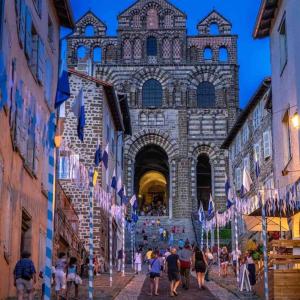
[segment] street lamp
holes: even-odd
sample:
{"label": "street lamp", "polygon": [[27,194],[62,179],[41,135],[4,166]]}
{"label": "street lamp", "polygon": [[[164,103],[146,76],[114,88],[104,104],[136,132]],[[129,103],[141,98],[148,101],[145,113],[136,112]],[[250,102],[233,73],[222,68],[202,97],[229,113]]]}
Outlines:
{"label": "street lamp", "polygon": [[296,129],[299,129],[300,127],[300,121],[299,114],[296,112],[295,112],[291,119],[293,127]]}

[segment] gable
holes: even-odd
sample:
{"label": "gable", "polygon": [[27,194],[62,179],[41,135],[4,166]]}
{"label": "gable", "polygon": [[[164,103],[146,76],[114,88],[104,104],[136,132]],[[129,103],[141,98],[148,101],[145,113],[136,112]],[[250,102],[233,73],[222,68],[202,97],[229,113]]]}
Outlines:
{"label": "gable", "polygon": [[221,34],[230,34],[232,25],[231,24],[228,20],[215,10],[214,10],[210,13],[198,23],[197,28],[199,32],[199,34],[209,34],[209,26],[214,23],[218,25],[220,33]]}
{"label": "gable", "polygon": [[159,14],[163,14],[166,11],[171,12],[172,14],[186,18],[186,14],[182,11],[173,5],[173,4],[166,0],[138,0],[118,15],[118,18],[128,17],[135,13],[139,12],[140,14],[144,14],[149,8],[153,8],[153,7],[158,9]]}
{"label": "gable", "polygon": [[105,23],[100,20],[97,16],[90,11],[89,11],[81,17],[75,24],[75,26],[74,33],[71,35],[83,35],[85,34],[85,30],[87,26],[93,26],[95,36],[102,36],[106,34],[107,27]]}

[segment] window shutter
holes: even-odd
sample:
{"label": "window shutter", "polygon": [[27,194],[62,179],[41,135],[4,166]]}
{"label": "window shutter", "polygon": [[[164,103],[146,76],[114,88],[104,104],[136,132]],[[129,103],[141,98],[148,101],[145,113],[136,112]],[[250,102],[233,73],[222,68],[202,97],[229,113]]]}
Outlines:
{"label": "window shutter", "polygon": [[271,156],[271,142],[270,133],[271,132],[267,131],[263,133],[263,137],[264,153],[264,157],[265,159]]}
{"label": "window shutter", "polygon": [[45,83],[45,97],[48,104],[51,109],[53,104],[52,101],[52,65],[51,60],[48,58],[47,58],[46,62],[46,66]]}
{"label": "window shutter", "polygon": [[25,45],[25,52],[28,58],[31,59],[32,55],[32,19],[29,8],[27,6],[26,8],[26,28]]}
{"label": "window shutter", "polygon": [[26,21],[26,8],[24,0],[20,0],[20,11],[19,28],[19,40],[22,48],[23,46],[24,48],[25,39]]}
{"label": "window shutter", "polygon": [[37,67],[37,77],[39,81],[39,82],[43,84],[44,72],[45,59],[44,52],[44,44],[40,37],[39,39],[38,37],[38,50]]}

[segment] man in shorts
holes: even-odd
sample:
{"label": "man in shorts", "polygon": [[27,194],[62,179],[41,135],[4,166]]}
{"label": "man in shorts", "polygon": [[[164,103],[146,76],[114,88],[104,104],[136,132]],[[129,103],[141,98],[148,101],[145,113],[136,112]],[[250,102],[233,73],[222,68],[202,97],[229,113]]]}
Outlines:
{"label": "man in shorts", "polygon": [[55,278],[55,288],[57,299],[58,300],[63,299],[66,288],[66,278],[67,264],[67,260],[66,255],[64,252],[60,252],[58,256],[58,260],[56,262],[55,269],[56,267]]}
{"label": "man in shorts", "polygon": [[30,260],[31,254],[30,252],[24,251],[21,255],[21,260],[18,261],[15,267],[14,272],[14,285],[16,286],[17,292],[18,300],[23,300],[24,293],[28,294],[28,298],[29,300],[33,300],[33,297],[34,285],[36,282],[36,273],[34,265],[31,259]]}
{"label": "man in shorts", "polygon": [[172,248],[171,250],[171,254],[166,258],[166,272],[168,275],[168,276],[170,283],[170,296],[173,297],[178,295],[177,290],[178,287],[180,283],[180,277],[179,273],[180,269],[180,262],[179,257],[176,253],[176,248]]}

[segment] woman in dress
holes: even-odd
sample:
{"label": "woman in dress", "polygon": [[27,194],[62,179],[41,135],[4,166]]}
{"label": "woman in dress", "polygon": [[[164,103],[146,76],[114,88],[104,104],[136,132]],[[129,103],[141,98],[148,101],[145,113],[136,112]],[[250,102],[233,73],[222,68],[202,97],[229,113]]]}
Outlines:
{"label": "woman in dress", "polygon": [[150,259],[149,263],[150,271],[149,276],[150,274],[150,291],[149,295],[152,296],[153,296],[153,291],[155,296],[156,296],[160,295],[158,293],[159,281],[161,270],[161,264],[158,255],[159,254],[158,251],[154,251],[153,254],[152,259]]}
{"label": "woman in dress", "polygon": [[77,279],[77,260],[75,257],[71,257],[68,265],[67,274],[67,296],[67,300],[70,298],[71,289],[73,284],[74,284],[75,290],[75,299],[78,299],[79,289],[79,287]]}
{"label": "woman in dress", "polygon": [[140,248],[135,254],[135,271],[138,276],[139,272],[141,272],[142,260],[142,254]]}
{"label": "woman in dress", "polygon": [[227,248],[228,247],[223,247],[220,254],[221,271],[221,275],[225,277],[228,275],[228,270],[229,258],[229,254]]}
{"label": "woman in dress", "polygon": [[196,272],[199,289],[205,289],[204,281],[206,269],[207,267],[207,262],[206,258],[204,254],[199,248],[197,245],[194,249],[194,251],[192,261],[193,268]]}

